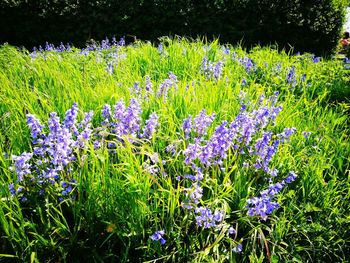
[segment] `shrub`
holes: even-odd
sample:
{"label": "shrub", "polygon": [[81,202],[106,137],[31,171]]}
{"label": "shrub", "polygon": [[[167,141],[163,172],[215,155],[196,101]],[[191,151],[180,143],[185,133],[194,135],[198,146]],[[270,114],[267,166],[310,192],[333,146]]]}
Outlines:
{"label": "shrub", "polygon": [[282,48],[295,47],[294,51],[307,51],[318,54],[329,54],[335,49],[344,20],[344,5],[334,0],[299,1],[255,0],[232,1],[227,0],[211,1],[178,0],[170,1],[158,0],[146,1],[142,0],[124,1],[113,1],[109,0],[97,1],[57,0],[35,1],[18,0],[5,2],[0,9],[0,42],[7,42],[17,45],[23,45],[30,48],[38,44],[47,41],[57,44],[61,41],[71,41],[78,46],[84,45],[86,41],[92,38],[101,39],[107,36],[115,35],[119,37],[126,35],[146,40],[156,40],[159,36],[170,35],[219,37],[221,41],[233,43],[241,42],[248,47],[257,44],[277,44]]}

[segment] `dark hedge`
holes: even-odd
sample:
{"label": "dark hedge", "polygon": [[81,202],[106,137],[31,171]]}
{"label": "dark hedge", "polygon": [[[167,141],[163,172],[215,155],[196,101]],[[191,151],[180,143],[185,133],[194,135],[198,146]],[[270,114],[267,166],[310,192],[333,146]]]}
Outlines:
{"label": "dark hedge", "polygon": [[294,51],[308,51],[319,55],[333,53],[338,42],[344,20],[344,8],[339,4],[335,4],[333,0],[297,0],[293,1],[281,0],[135,0],[39,0],[0,0],[0,43],[7,42],[14,45],[30,48],[46,42],[57,44],[61,42],[69,42],[77,46],[84,46],[87,40],[92,39],[100,40],[107,36],[126,37],[130,41],[135,38],[143,40],[156,40],[161,36],[173,36],[177,35],[189,37],[205,36],[209,39],[217,36],[222,43],[240,43],[247,47],[257,44],[264,45],[277,43],[279,48],[288,48],[294,45]]}

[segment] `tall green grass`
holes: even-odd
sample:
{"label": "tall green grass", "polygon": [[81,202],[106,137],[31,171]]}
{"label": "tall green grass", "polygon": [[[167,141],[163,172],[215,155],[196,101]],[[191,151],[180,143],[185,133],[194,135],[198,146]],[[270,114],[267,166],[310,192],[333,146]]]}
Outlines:
{"label": "tall green grass", "polygon": [[[47,52],[37,55],[34,60],[28,53],[7,45],[0,47],[0,154],[0,194],[0,257],[5,260],[43,262],[50,260],[64,262],[121,262],[134,261],[165,262],[347,262],[350,254],[350,236],[349,117],[349,81],[348,72],[339,61],[321,61],[314,63],[312,55],[290,56],[270,48],[256,48],[248,53],[239,47],[231,47],[228,55],[217,42],[207,43],[164,39],[162,53],[151,44],[139,42],[129,46],[116,48],[119,55],[119,61],[112,74],[107,73],[105,60],[109,51],[94,51],[85,56],[78,49],[63,53]],[[239,112],[242,93],[248,103],[256,104],[261,94],[271,95],[276,91],[280,92],[278,103],[284,107],[276,120],[275,132],[280,132],[286,127],[295,127],[297,131],[288,143],[282,144],[273,160],[273,166],[285,173],[293,169],[299,175],[296,181],[282,191],[278,198],[281,207],[265,221],[247,215],[246,200],[257,194],[266,184],[253,169],[247,171],[233,154],[229,157],[230,166],[223,172],[218,169],[210,169],[210,179],[205,182],[205,204],[225,209],[227,221],[239,230],[234,239],[228,241],[224,234],[196,228],[191,217],[181,206],[183,190],[174,178],[186,172],[181,153],[173,156],[166,153],[165,146],[178,141],[180,149],[184,149],[182,122],[189,114],[196,115],[204,108],[208,112],[218,114],[208,133],[224,119],[232,121]],[[145,144],[128,144],[116,150],[116,155],[109,155],[107,150],[90,150],[86,161],[78,160],[74,171],[79,195],[76,201],[66,201],[57,206],[48,199],[24,210],[22,203],[9,195],[8,185],[16,180],[16,175],[10,171],[11,155],[31,150],[30,132],[26,125],[26,113],[34,114],[45,123],[49,113],[55,111],[62,117],[75,101],[82,111],[95,110],[94,122],[97,126],[101,119],[98,113],[105,103],[114,104],[121,98],[126,101],[135,96],[132,90],[135,82],[145,85],[146,75],[151,78],[155,94],[160,83],[168,77],[170,71],[178,77],[178,90],[169,92],[167,100],[154,96],[142,101],[143,118],[155,111],[159,116],[161,125],[152,142]],[[224,60],[223,74],[219,80],[207,79],[200,70],[203,57],[213,61]],[[143,162],[155,152],[166,162],[166,168],[159,164],[160,171],[166,171],[169,175],[153,177],[145,172]],[[167,242],[164,246],[150,241],[149,236],[159,229],[165,229]],[[249,74],[236,58],[250,57],[257,67]],[[294,86],[286,82],[287,75],[293,65],[296,72],[296,82]],[[237,242],[243,242],[243,250],[240,254],[231,251]],[[303,135],[304,131],[312,133],[306,140]],[[342,97],[336,97],[337,91],[341,91]],[[243,78],[248,84],[241,85]],[[305,81],[300,80],[305,73]]]}

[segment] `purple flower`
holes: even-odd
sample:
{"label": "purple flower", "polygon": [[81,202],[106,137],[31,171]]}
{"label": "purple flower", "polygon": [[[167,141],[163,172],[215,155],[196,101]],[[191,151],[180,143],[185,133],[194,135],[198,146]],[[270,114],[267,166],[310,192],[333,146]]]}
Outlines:
{"label": "purple flower", "polygon": [[317,63],[320,62],[321,58],[322,57],[313,57],[313,63]]}
{"label": "purple flower", "polygon": [[213,79],[217,80],[221,77],[223,69],[223,63],[222,61],[218,61],[217,63],[209,61],[205,56],[202,60],[201,66],[200,69],[203,75],[208,79]]}
{"label": "purple flower", "polygon": [[152,137],[155,131],[159,124],[158,123],[158,119],[159,119],[156,113],[152,113],[147,121],[142,134],[141,135],[142,138],[152,139]]}
{"label": "purple flower", "polygon": [[102,117],[108,121],[108,119],[109,121],[112,115],[111,110],[111,106],[109,104],[105,104],[102,110],[101,109]]}
{"label": "purple flower", "polygon": [[223,63],[222,61],[218,61],[215,66],[213,70],[212,77],[213,75],[213,78],[217,80],[221,77],[223,69]]}
{"label": "purple flower", "polygon": [[125,41],[125,37],[121,37],[118,43],[119,46],[125,46],[126,42]]}
{"label": "purple flower", "polygon": [[303,134],[304,138],[307,139],[308,139],[311,133],[311,132],[304,131]]}
{"label": "purple flower", "polygon": [[8,187],[11,194],[11,196],[12,196],[16,195],[16,191],[13,183],[11,183]]}
{"label": "purple flower", "polygon": [[32,159],[33,155],[32,153],[27,153],[25,152],[18,156],[13,155],[12,158],[14,162],[14,166],[10,168],[15,168],[16,174],[17,174],[18,182],[24,181],[23,180],[25,175],[27,175],[31,173],[31,166],[28,162]]}
{"label": "purple flower", "polygon": [[228,234],[237,234],[237,231],[232,227],[231,226],[228,230]]}
{"label": "purple flower", "polygon": [[31,136],[34,140],[35,139],[38,137],[42,136],[42,131],[44,127],[40,122],[35,116],[31,114],[27,114],[27,124],[31,131]]}
{"label": "purple flower", "polygon": [[199,207],[195,209],[196,219],[196,223],[199,227],[203,227],[205,229],[217,226],[217,224],[222,222],[224,217],[224,215],[223,211],[216,211],[213,213],[211,209],[207,207]]}
{"label": "purple flower", "polygon": [[140,128],[141,116],[140,118],[141,110],[140,106],[138,102],[135,98],[132,98],[130,101],[129,106],[127,109],[126,114],[123,120],[122,121],[127,130],[128,134],[135,135],[139,132]]}
{"label": "purple flower", "polygon": [[194,143],[189,144],[185,151],[184,150],[185,161],[184,161],[187,165],[191,164],[193,160],[197,159],[199,155],[201,152],[201,146],[200,144],[201,140],[200,138],[196,138],[194,141]]}
{"label": "purple flower", "polygon": [[286,80],[287,83],[292,85],[292,87],[294,87],[296,83],[296,75],[295,66],[293,66],[289,68],[289,71],[287,75]]}
{"label": "purple flower", "polygon": [[167,242],[166,241],[163,237],[165,233],[163,230],[159,230],[161,231],[156,231],[152,236],[151,234],[150,239],[153,241],[159,241],[161,245],[163,245]]}
{"label": "purple flower", "polygon": [[168,91],[172,88],[173,88],[175,92],[177,89],[177,83],[178,81],[176,75],[175,75],[171,72],[169,72],[169,76],[167,80],[166,78],[159,86],[157,94],[157,97],[162,97],[163,95],[163,98],[165,101],[168,95]]}
{"label": "purple flower", "polygon": [[242,251],[243,247],[242,244],[238,244],[231,250],[235,253],[243,252]]}
{"label": "purple flower", "polygon": [[293,128],[285,128],[282,133],[278,134],[277,136],[280,138],[281,142],[289,141],[290,140],[290,136],[296,132],[296,128],[292,127]]}
{"label": "purple flower", "polygon": [[190,115],[189,114],[188,118],[187,118],[184,120],[182,128],[183,128],[186,140],[187,139],[188,139],[190,134],[192,130],[192,116]]}
{"label": "purple flower", "polygon": [[67,110],[65,115],[64,124],[63,122],[64,127],[68,129],[75,134],[77,133],[77,129],[75,125],[78,113],[78,107],[77,103],[74,103],[71,109]]}
{"label": "purple flower", "polygon": [[117,119],[119,121],[125,120],[124,119],[126,115],[126,108],[124,103],[123,100],[121,100],[115,105],[114,110],[114,115],[113,115],[115,119]]}
{"label": "purple flower", "polygon": [[247,73],[249,73],[255,70],[256,70],[256,66],[253,62],[249,57],[246,57],[239,59],[239,61],[241,64],[245,69]]}
{"label": "purple flower", "polygon": [[280,206],[278,203],[271,200],[271,196],[267,195],[269,194],[264,194],[259,197],[254,197],[250,199],[246,200],[247,204],[246,208],[248,208],[248,216],[260,216],[262,220],[266,220],[268,216],[269,215],[276,209]]}
{"label": "purple flower", "polygon": [[145,88],[148,93],[150,93],[152,91],[153,87],[152,83],[149,76],[146,76],[146,83]]}
{"label": "purple flower", "polygon": [[285,180],[286,183],[290,183],[294,181],[297,177],[297,174],[293,171],[291,171],[288,176]]}
{"label": "purple flower", "polygon": [[[207,129],[213,121],[216,115],[214,112],[212,115],[205,115],[206,112],[204,108],[200,113],[200,114],[195,117],[193,122],[194,124],[194,131],[199,135],[205,135],[207,130]],[[185,127],[185,122],[184,125]],[[185,128],[184,129],[185,131]]]}

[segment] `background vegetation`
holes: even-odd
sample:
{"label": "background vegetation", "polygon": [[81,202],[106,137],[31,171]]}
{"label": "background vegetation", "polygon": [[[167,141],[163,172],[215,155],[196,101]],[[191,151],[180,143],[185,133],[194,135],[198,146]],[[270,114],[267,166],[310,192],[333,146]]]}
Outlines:
{"label": "background vegetation", "polygon": [[111,0],[88,1],[66,0],[62,1],[50,0],[43,1],[25,0],[3,0],[0,9],[0,43],[7,42],[14,45],[30,48],[46,41],[56,44],[62,42],[69,42],[81,47],[90,39],[101,39],[115,35],[117,37],[126,36],[128,41],[132,41],[136,38],[143,40],[157,40],[161,36],[177,35],[190,37],[205,36],[211,39],[219,36],[222,43],[240,43],[247,47],[256,45],[277,44],[279,48],[289,49],[293,45],[295,53],[307,51],[319,55],[327,55],[335,51],[344,21],[344,11],[345,1],[333,0],[317,0],[313,1],[299,0],[295,1],[279,0],[224,0],[214,1],[176,0],[172,1],[154,0],[111,1]]}

